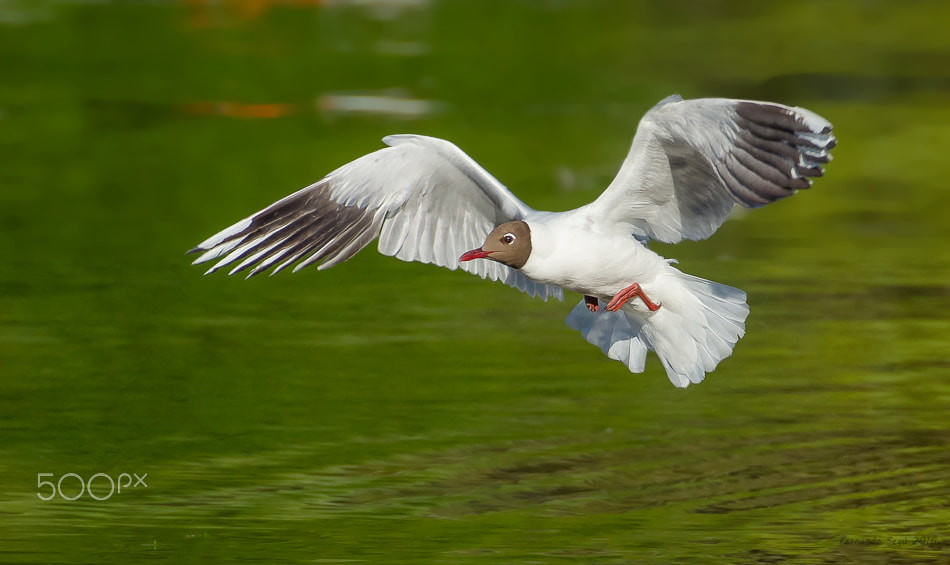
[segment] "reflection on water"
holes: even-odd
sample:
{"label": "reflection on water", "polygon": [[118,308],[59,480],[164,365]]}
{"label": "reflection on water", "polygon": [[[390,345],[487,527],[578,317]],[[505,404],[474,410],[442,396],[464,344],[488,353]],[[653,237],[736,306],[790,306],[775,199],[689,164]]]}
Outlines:
{"label": "reflection on water", "polygon": [[[0,1],[0,55],[7,63],[0,86],[0,367],[0,562],[126,562],[153,559],[177,562],[578,562],[733,563],[942,562],[950,548],[947,503],[950,302],[945,155],[950,144],[947,8],[941,4],[752,4],[587,2],[279,1],[109,3]],[[204,236],[375,148],[385,134],[415,132],[455,140],[536,208],[567,209],[589,201],[611,180],[643,111],[671,92],[773,99],[811,108],[834,121],[840,144],[821,184],[785,202],[733,218],[711,240],[659,247],[691,272],[748,290],[752,313],[738,350],[699,387],[675,391],[654,358],[643,375],[627,375],[562,324],[570,303],[541,302],[463,274],[364,253],[332,270],[246,281],[199,275],[181,254]],[[41,500],[38,479],[147,473],[149,485],[109,497]]]}
{"label": "reflection on water", "polygon": [[444,105],[434,101],[408,98],[400,91],[377,93],[329,93],[319,96],[312,105],[300,105],[285,103],[246,103],[226,101],[203,101],[189,102],[173,107],[128,101],[86,100],[85,105],[89,119],[102,127],[141,127],[157,120],[169,119],[170,112],[193,116],[216,116],[243,119],[277,119],[303,113],[316,113],[326,118],[331,118],[364,115],[376,115],[404,119],[416,119],[426,117],[440,112]]}
{"label": "reflection on water", "polygon": [[[236,0],[222,3],[197,0],[184,2],[190,13],[189,25],[198,29],[231,23],[252,21],[264,17],[269,10],[287,7],[321,9],[327,13],[321,20],[319,39],[332,52],[343,54],[363,52],[368,45],[370,53],[383,57],[416,58],[428,54],[428,9],[432,7],[427,0],[303,0],[292,2],[265,0]],[[378,90],[358,90],[358,81],[353,88],[317,94],[312,103],[217,101],[200,100],[176,104],[177,110],[187,115],[230,117],[244,119],[271,119],[315,111],[327,118],[358,115],[378,115],[409,119],[423,118],[439,112],[442,104],[436,101],[416,98],[403,86]],[[111,116],[111,121],[138,121],[136,116],[170,110],[157,104],[132,101],[95,99],[85,102],[101,121],[103,115]],[[402,85],[412,85],[413,77],[402,74],[400,78]],[[381,22],[386,25],[377,29],[374,22]]]}
{"label": "reflection on water", "polygon": [[329,11],[355,13],[363,17],[386,22],[396,21],[409,14],[429,8],[431,4],[430,0],[223,0],[181,0],[181,4],[187,7],[191,14],[189,20],[193,25],[204,27],[216,24],[222,25],[236,21],[245,22],[256,20],[266,15],[269,11],[282,8],[307,9],[319,8]]}
{"label": "reflection on water", "polygon": [[408,98],[401,96],[366,94],[327,94],[320,97],[317,102],[317,107],[326,114],[345,115],[370,114],[379,114],[407,118],[418,118],[427,116],[438,111],[439,105],[431,101]]}

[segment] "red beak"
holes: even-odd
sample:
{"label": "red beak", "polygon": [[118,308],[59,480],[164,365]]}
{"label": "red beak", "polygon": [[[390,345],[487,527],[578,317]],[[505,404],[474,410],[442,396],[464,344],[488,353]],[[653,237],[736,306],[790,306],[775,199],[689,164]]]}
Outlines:
{"label": "red beak", "polygon": [[460,256],[459,261],[462,262],[480,258],[487,258],[491,253],[478,248],[467,252]]}

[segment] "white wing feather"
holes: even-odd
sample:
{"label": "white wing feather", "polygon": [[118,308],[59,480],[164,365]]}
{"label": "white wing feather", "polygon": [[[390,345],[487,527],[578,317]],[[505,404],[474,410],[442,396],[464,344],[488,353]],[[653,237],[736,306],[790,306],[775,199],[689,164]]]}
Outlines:
{"label": "white wing feather", "polygon": [[822,176],[822,166],[831,160],[829,152],[836,142],[830,123],[813,112],[772,103],[724,99],[683,100],[678,96],[671,96],[659,103],[642,117],[630,150],[617,176],[600,197],[582,209],[600,222],[612,222],[638,236],[673,243],[684,239],[703,239],[710,236],[722,223],[735,203],[750,207],[762,206],[811,186],[810,177]]}
{"label": "white wing feather", "polygon": [[365,155],[337,169],[318,182],[288,196],[202,242],[192,252],[202,253],[193,263],[219,260],[207,272],[234,265],[229,275],[254,266],[248,277],[273,267],[273,274],[296,262],[295,271],[320,261],[319,269],[328,268],[350,258],[377,237],[379,252],[403,260],[435,264],[453,270],[459,267],[483,278],[500,281],[534,296],[564,298],[560,287],[537,283],[516,270],[492,261],[457,262],[462,252],[480,246],[489,232],[500,223],[520,219],[533,211],[459,148],[447,141],[424,136],[400,135],[383,139],[390,147]]}

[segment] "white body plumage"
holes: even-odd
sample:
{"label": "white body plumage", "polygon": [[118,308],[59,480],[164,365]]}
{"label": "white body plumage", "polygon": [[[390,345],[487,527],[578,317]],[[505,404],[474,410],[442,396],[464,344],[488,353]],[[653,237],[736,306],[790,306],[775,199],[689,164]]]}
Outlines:
{"label": "white body plumage", "polygon": [[635,239],[630,233],[619,232],[614,226],[601,226],[581,208],[563,213],[539,213],[524,218],[531,230],[531,254],[521,271],[535,281],[559,286],[575,292],[608,300],[621,289],[635,281],[646,287],[668,267],[668,262]]}
{"label": "white body plumage", "polygon": [[[648,349],[657,351],[672,383],[681,388],[699,381],[723,359],[730,355],[736,342],[744,335],[744,323],[749,311],[745,293],[740,290],[685,274],[631,235],[612,229],[605,230],[583,208],[570,212],[529,216],[525,220],[531,231],[531,255],[520,271],[534,280],[600,299],[600,309],[592,313],[582,299],[567,318],[568,325],[581,331],[587,340],[602,348],[609,357],[623,362],[633,372],[643,372]],[[603,307],[619,290],[636,281],[648,297],[662,306],[653,312],[644,301],[637,299],[626,301],[619,312],[609,312]]]}

